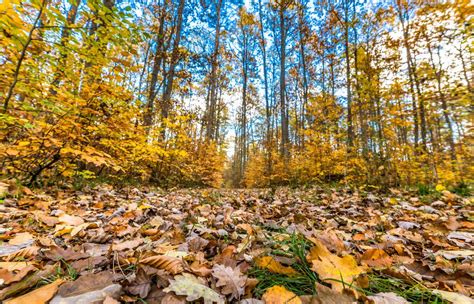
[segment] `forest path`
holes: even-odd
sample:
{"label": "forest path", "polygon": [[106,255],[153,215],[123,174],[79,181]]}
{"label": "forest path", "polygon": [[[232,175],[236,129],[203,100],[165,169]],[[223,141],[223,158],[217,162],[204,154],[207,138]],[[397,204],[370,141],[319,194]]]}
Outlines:
{"label": "forest path", "polygon": [[430,290],[439,289],[452,293],[444,293],[444,297],[456,296],[470,303],[468,296],[473,294],[472,265],[473,245],[472,199],[462,198],[446,191],[435,198],[415,196],[395,190],[385,195],[344,190],[319,189],[291,190],[284,188],[274,190],[253,190],[211,189],[164,191],[143,191],[133,188],[118,190],[108,186],[81,191],[56,190],[49,193],[32,192],[28,189],[10,190],[0,207],[0,236],[4,243],[1,247],[0,278],[4,284],[0,288],[0,301],[29,291],[25,298],[47,297],[43,304],[54,296],[52,303],[75,303],[81,299],[107,301],[160,303],[163,298],[167,301],[205,298],[208,302],[262,297],[272,304],[271,297],[308,301],[306,295],[318,292],[320,299],[345,297],[340,279],[347,283],[353,282],[359,300],[381,292],[395,292],[389,295],[400,301],[400,296],[411,301],[430,298],[429,302],[438,299]]}

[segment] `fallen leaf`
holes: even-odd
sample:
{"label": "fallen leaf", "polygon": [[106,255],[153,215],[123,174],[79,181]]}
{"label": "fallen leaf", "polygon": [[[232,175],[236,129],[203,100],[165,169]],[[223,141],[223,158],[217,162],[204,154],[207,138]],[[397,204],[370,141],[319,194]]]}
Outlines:
{"label": "fallen leaf", "polygon": [[141,239],[133,239],[135,240],[130,240],[119,243],[115,243],[111,245],[111,250],[114,251],[121,251],[131,249],[133,249],[137,247],[143,243],[143,240]]}
{"label": "fallen leaf", "polygon": [[119,297],[122,289],[121,285],[117,284],[111,284],[111,285],[95,290],[76,295],[74,296],[64,297],[58,294],[51,300],[49,304],[82,304],[97,303],[101,303],[108,297],[114,298],[114,299]]}
{"label": "fallen leaf", "polygon": [[48,303],[49,300],[55,295],[57,291],[59,286],[64,282],[62,279],[58,279],[50,284],[43,286],[28,293],[19,297],[12,299],[4,301],[5,304],[43,304]]}
{"label": "fallen leaf", "polygon": [[287,275],[291,276],[299,273],[291,267],[284,266],[273,258],[273,257],[269,256],[265,256],[256,259],[256,265],[261,268],[267,269],[271,272],[281,274]]}
{"label": "fallen leaf", "polygon": [[233,268],[218,264],[214,265],[212,273],[214,277],[218,280],[216,284],[217,287],[223,287],[221,291],[223,295],[230,295],[230,300],[235,299],[239,299],[243,295],[245,290],[244,288],[246,281],[247,277],[242,274],[238,268],[233,269]]}
{"label": "fallen leaf", "polygon": [[378,293],[367,297],[370,301],[370,303],[375,304],[410,304],[407,300],[400,296],[392,292],[387,292],[389,293]]}
{"label": "fallen leaf", "polygon": [[46,277],[49,277],[54,274],[57,270],[58,265],[46,265],[42,270],[34,273],[30,275],[21,281],[13,284],[1,290],[0,291],[0,301],[20,293],[30,288],[35,285]]}
{"label": "fallen leaf", "polygon": [[351,304],[357,301],[356,300],[353,295],[349,293],[336,291],[328,287],[318,283],[314,286],[316,287],[316,295],[299,296],[305,304]]}
{"label": "fallen leaf", "polygon": [[170,280],[170,285],[162,291],[169,292],[173,292],[178,295],[185,295],[187,301],[194,301],[203,298],[205,304],[218,303],[225,303],[222,297],[216,292],[208,287],[204,285],[194,276],[185,272],[184,274],[175,276],[174,279]]}
{"label": "fallen leaf", "polygon": [[63,214],[58,217],[59,222],[70,226],[78,226],[84,223],[84,221],[81,217],[77,216],[72,216],[67,214]]}
{"label": "fallen leaf", "polygon": [[80,276],[76,281],[68,282],[62,285],[59,290],[58,294],[62,297],[71,297],[86,293],[92,291],[99,290],[111,285],[112,285],[115,277],[114,273],[107,271],[103,271],[92,275],[92,273]]}
{"label": "fallen leaf", "polygon": [[390,267],[392,263],[392,259],[384,250],[380,249],[376,249],[372,248],[374,249],[369,249],[365,252],[364,253],[361,258],[361,263],[375,268],[383,268]]}
{"label": "fallen leaf", "polygon": [[32,271],[37,270],[36,266],[30,265],[29,265],[17,271],[10,271],[6,269],[0,269],[0,280],[3,280],[3,283],[7,285],[16,282],[20,281],[22,279],[28,274]]}
{"label": "fallen leaf", "polygon": [[356,261],[353,256],[347,255],[341,258],[329,252],[329,251],[321,242],[317,241],[314,247],[312,247],[310,252],[307,257],[308,261],[312,264],[312,270],[316,272],[321,280],[327,280],[328,283],[331,284],[332,288],[341,292],[345,285],[349,285],[353,282],[354,278],[365,272],[362,268],[358,266]]}
{"label": "fallen leaf", "polygon": [[183,267],[181,259],[174,257],[163,255],[155,255],[157,256],[153,256],[140,260],[140,264],[151,266],[156,268],[165,270],[171,273],[172,274],[177,274],[182,272],[183,271]]}
{"label": "fallen leaf", "polygon": [[136,273],[136,277],[126,288],[131,294],[136,295],[142,298],[146,298],[151,288],[151,280],[144,270],[140,268]]}
{"label": "fallen leaf", "polygon": [[284,287],[282,286],[277,285],[265,290],[267,291],[263,294],[262,299],[265,303],[266,304],[302,304],[302,302],[300,298],[295,294]]}
{"label": "fallen leaf", "polygon": [[10,245],[20,245],[26,243],[27,243],[32,240],[33,240],[33,235],[27,232],[22,232],[24,233],[18,233],[13,237],[15,238],[10,239],[9,242]]}
{"label": "fallen leaf", "polygon": [[445,291],[441,290],[432,290],[433,293],[438,294],[444,299],[449,301],[453,303],[454,304],[472,304],[474,303],[474,299],[472,299],[467,296],[458,293]]}

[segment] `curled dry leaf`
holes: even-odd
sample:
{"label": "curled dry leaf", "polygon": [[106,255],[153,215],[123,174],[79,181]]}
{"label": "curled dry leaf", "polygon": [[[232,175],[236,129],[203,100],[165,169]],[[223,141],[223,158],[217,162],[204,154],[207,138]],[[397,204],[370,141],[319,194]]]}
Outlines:
{"label": "curled dry leaf", "polygon": [[292,292],[288,290],[285,287],[277,285],[265,290],[267,291],[263,294],[262,299],[265,303],[266,304],[302,304],[302,299]]}
{"label": "curled dry leaf", "polygon": [[174,257],[163,255],[155,255],[157,256],[153,256],[140,260],[140,264],[151,266],[156,268],[165,270],[172,274],[177,274],[182,272],[183,270],[183,265],[181,259]]}
{"label": "curled dry leaf", "polygon": [[299,273],[291,267],[284,266],[273,258],[273,257],[269,256],[265,256],[256,259],[256,265],[261,268],[267,269],[272,272],[275,273],[287,275],[291,276],[295,275]]}
{"label": "curled dry leaf", "polygon": [[31,247],[24,248],[18,251],[8,255],[2,259],[7,262],[12,261],[20,260],[22,261],[26,261],[30,260],[36,256],[39,250],[39,247],[35,246],[29,246]]}

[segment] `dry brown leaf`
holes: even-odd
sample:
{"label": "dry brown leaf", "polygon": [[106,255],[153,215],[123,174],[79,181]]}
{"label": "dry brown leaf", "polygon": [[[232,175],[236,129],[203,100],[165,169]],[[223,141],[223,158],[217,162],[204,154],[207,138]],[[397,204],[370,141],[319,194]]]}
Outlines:
{"label": "dry brown leaf", "polygon": [[28,242],[32,240],[33,240],[33,235],[27,232],[22,232],[24,233],[18,233],[11,239],[10,239],[8,243],[11,245],[20,245]]}
{"label": "dry brown leaf", "polygon": [[369,299],[369,303],[374,304],[409,304],[409,302],[405,299],[392,292],[388,292],[390,293],[379,293],[366,297]]}
{"label": "dry brown leaf", "polygon": [[365,272],[362,268],[358,266],[356,261],[353,256],[347,255],[341,258],[336,255],[330,253],[328,249],[320,242],[316,241],[307,257],[308,261],[312,264],[312,270],[316,272],[321,280],[327,280],[327,283],[331,284],[332,288],[338,291],[342,291],[345,285],[351,284],[356,277]]}
{"label": "dry brown leaf", "polygon": [[18,260],[25,261],[30,260],[36,256],[40,248],[36,246],[30,246],[8,255],[7,256],[3,258],[6,262]]}
{"label": "dry brown leaf", "polygon": [[20,270],[33,264],[34,263],[26,262],[0,262],[0,269],[6,269],[10,271]]}
{"label": "dry brown leaf", "polygon": [[183,272],[183,265],[181,259],[164,255],[155,255],[157,256],[153,256],[140,260],[140,264],[151,266],[156,268],[165,270],[171,273],[172,274],[178,274],[182,272]]}
{"label": "dry brown leaf", "polygon": [[364,253],[361,258],[361,263],[367,265],[371,267],[379,268],[383,268],[390,267],[392,263],[392,259],[385,251],[381,249],[377,249],[373,248],[374,249],[369,249],[365,252]]}
{"label": "dry brown leaf", "polygon": [[113,282],[116,276],[110,271],[104,271],[99,273],[93,274],[92,273],[80,276],[76,281],[68,282],[62,285],[59,290],[58,294],[63,297],[71,297],[87,293],[93,291],[102,289],[113,284]]}
{"label": "dry brown leaf", "polygon": [[272,272],[275,273],[287,275],[291,276],[295,275],[299,273],[291,267],[284,266],[273,258],[273,257],[269,256],[265,256],[256,259],[256,265],[261,268],[267,269]]}
{"label": "dry brown leaf", "polygon": [[302,304],[302,302],[300,298],[295,294],[284,287],[282,286],[277,285],[265,290],[267,291],[263,294],[262,299],[265,303],[266,304]]}
{"label": "dry brown leaf", "polygon": [[184,274],[175,276],[174,279],[170,280],[170,285],[162,291],[169,292],[173,292],[177,295],[185,295],[187,301],[194,301],[202,298],[205,304],[217,303],[220,304],[226,303],[219,294],[210,288],[206,286],[197,278],[191,274],[185,273]]}
{"label": "dry brown leaf", "polygon": [[134,279],[131,283],[126,288],[131,294],[139,296],[142,298],[146,298],[151,289],[151,279],[141,267],[136,273],[135,281]]}
{"label": "dry brown leaf", "polygon": [[9,286],[0,290],[0,301],[13,296],[31,288],[31,287],[35,285],[46,277],[49,277],[54,274],[57,270],[58,265],[56,264],[54,265],[47,265],[40,271],[35,272],[24,279]]}
{"label": "dry brown leaf", "polygon": [[357,301],[356,300],[352,293],[344,292],[339,292],[332,289],[328,287],[318,283],[317,282],[315,286],[317,291],[316,295],[309,295],[300,297],[304,304],[351,304]]}
{"label": "dry brown leaf", "polygon": [[62,215],[58,217],[59,222],[70,226],[78,226],[84,223],[84,221],[81,217],[77,216],[73,216],[66,214],[62,214]]}
{"label": "dry brown leaf", "polygon": [[62,279],[58,279],[50,284],[43,286],[28,293],[19,297],[12,299],[4,301],[5,304],[43,304],[48,303],[49,300],[55,295],[57,291],[59,286],[64,282]]}
{"label": "dry brown leaf", "polygon": [[56,246],[55,246],[44,252],[44,256],[51,260],[56,261],[64,260],[67,261],[73,261],[89,257],[89,254],[85,253],[86,252],[74,251],[73,249],[67,248],[69,249],[64,249],[60,247]]}
{"label": "dry brown leaf", "polygon": [[143,240],[141,239],[133,239],[135,240],[130,240],[119,243],[115,243],[111,245],[111,250],[114,251],[121,251],[131,249],[133,249],[137,247],[143,243]]}
{"label": "dry brown leaf", "polygon": [[120,302],[109,296],[106,296],[106,297],[103,303],[101,304],[120,304]]}
{"label": "dry brown leaf", "polygon": [[22,279],[28,274],[32,271],[37,270],[37,269],[34,265],[29,265],[17,271],[10,271],[6,269],[0,269],[0,281],[3,280],[3,284],[7,285],[16,282],[20,281]]}
{"label": "dry brown leaf", "polygon": [[230,295],[230,300],[234,299],[238,299],[244,294],[246,281],[247,277],[241,273],[240,269],[236,268],[227,267],[223,265],[214,265],[212,273],[214,277],[218,280],[216,284],[217,287],[222,287],[221,293],[225,295]]}

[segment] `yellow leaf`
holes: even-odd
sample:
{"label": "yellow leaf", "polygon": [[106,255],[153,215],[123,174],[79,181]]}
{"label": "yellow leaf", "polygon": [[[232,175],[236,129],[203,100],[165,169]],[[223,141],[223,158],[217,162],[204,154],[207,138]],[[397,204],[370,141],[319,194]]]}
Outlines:
{"label": "yellow leaf", "polygon": [[3,303],[8,304],[43,304],[48,303],[49,300],[55,295],[57,291],[59,286],[63,283],[63,279],[58,279],[52,283],[39,288],[19,297],[13,299],[7,300]]}
{"label": "yellow leaf", "polygon": [[345,285],[350,285],[354,279],[356,277],[364,272],[363,268],[359,267],[353,256],[347,255],[341,258],[333,254],[319,241],[315,239],[314,243],[316,244],[311,250],[307,257],[308,261],[312,262],[312,270],[316,272],[321,280],[328,280],[334,290],[342,291]]}
{"label": "yellow leaf", "polygon": [[261,268],[267,269],[272,272],[280,274],[289,275],[289,276],[298,274],[298,272],[294,270],[294,269],[290,267],[284,266],[273,258],[274,257],[268,256],[263,256],[265,257],[257,258],[256,261],[256,265]]}
{"label": "yellow leaf", "polygon": [[282,286],[277,285],[265,290],[267,291],[263,294],[262,299],[266,304],[302,304],[302,302],[300,298],[295,294],[284,287]]}

